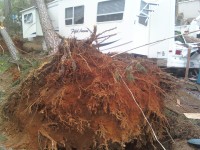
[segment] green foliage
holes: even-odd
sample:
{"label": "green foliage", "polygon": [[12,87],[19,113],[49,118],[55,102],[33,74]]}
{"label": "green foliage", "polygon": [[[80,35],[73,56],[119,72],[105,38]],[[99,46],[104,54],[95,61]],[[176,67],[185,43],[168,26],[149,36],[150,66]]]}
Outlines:
{"label": "green foliage", "polygon": [[20,72],[20,79],[16,80],[12,85],[13,86],[18,85],[21,81],[30,71],[30,70],[38,68],[38,67],[40,63],[36,60],[32,58],[28,59],[24,57],[24,58],[22,57],[19,62]]}
{"label": "green foliage", "polygon": [[3,142],[7,140],[7,139],[4,135],[0,134],[0,142]]}
{"label": "green foliage", "polygon": [[0,74],[5,72],[11,65],[12,64],[8,61],[10,60],[10,56],[6,54],[2,55],[0,55]]}
{"label": "green foliage", "polygon": [[[20,78],[18,79],[12,83],[12,87],[13,87],[19,84],[23,79],[30,71],[31,69],[35,69],[39,66],[39,62],[36,60],[32,58],[27,59],[29,58],[22,57],[19,62],[20,72]],[[0,74],[2,74],[12,66],[12,67],[16,67],[18,66],[10,62],[11,58],[8,54],[2,54],[4,55],[0,55]],[[1,100],[1,96],[2,98],[4,93],[3,94],[0,90],[0,98]]]}
{"label": "green foliage", "polygon": [[20,60],[19,65],[20,67],[21,73],[22,71],[21,76],[22,78],[29,73],[31,69],[36,69],[39,65],[40,63],[36,60],[32,58],[33,59],[23,58],[21,59]]}
{"label": "green foliage", "polygon": [[0,8],[2,11],[3,7],[3,1],[0,1]]}
{"label": "green foliage", "polygon": [[19,79],[15,81],[14,81],[11,86],[14,87],[19,84],[20,84],[21,80]]}
{"label": "green foliage", "polygon": [[[5,92],[4,91],[0,91],[0,102],[2,100],[5,95]],[[0,140],[1,142],[1,138]]]}
{"label": "green foliage", "polygon": [[118,71],[116,70],[114,74],[115,81],[119,82],[120,80],[120,75]]}
{"label": "green foliage", "polygon": [[128,81],[135,81],[135,79],[133,75],[133,67],[132,66],[128,66],[125,71],[126,71],[126,77]]}
{"label": "green foliage", "polygon": [[23,79],[30,71],[30,70],[35,69],[39,66],[39,62],[38,61],[34,59],[29,59],[21,57],[23,58],[21,60],[20,58],[19,64],[21,73],[20,74],[20,78],[16,80],[16,81],[12,83],[12,87],[16,86],[16,85],[20,84],[20,83]]}
{"label": "green foliage", "polygon": [[137,63],[136,66],[137,70],[142,73],[147,73],[147,71],[146,69],[141,63]]}
{"label": "green foliage", "polygon": [[12,14],[16,14],[20,16],[20,11],[29,7],[31,7],[32,3],[31,5],[31,0],[13,0],[11,1],[12,5]]}
{"label": "green foliage", "polygon": [[[29,7],[31,7],[32,3],[31,4],[31,0],[11,0],[11,3],[12,7],[10,13],[9,13],[10,15],[5,18],[4,24],[8,30],[9,34],[13,35],[14,34],[18,34],[18,35],[22,33],[21,20],[21,15],[20,11],[21,11]],[[13,19],[13,15],[17,17],[14,19]],[[4,9],[6,9],[5,7]],[[3,7],[3,4],[2,5]]]}

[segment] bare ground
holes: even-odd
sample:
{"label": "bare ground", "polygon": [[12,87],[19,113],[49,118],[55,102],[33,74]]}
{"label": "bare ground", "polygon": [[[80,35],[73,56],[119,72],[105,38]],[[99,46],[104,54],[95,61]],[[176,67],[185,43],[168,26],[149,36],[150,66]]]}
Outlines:
{"label": "bare ground", "polygon": [[[196,148],[190,145],[188,145],[187,140],[191,138],[199,138],[200,136],[200,120],[189,119],[184,116],[183,113],[200,113],[200,97],[199,99],[200,90],[199,92],[200,85],[190,82],[185,83],[183,80],[179,80],[180,86],[175,92],[171,94],[170,98],[166,99],[165,101],[166,111],[166,115],[168,119],[169,123],[171,127],[171,133],[174,140],[175,141],[172,147],[173,150],[196,150]],[[180,105],[176,102],[180,100]]]}

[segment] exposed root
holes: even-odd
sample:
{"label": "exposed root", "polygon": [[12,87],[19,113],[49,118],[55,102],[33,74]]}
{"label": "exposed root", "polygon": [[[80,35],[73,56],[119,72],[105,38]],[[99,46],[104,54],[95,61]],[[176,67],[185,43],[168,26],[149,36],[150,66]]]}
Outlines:
{"label": "exposed root", "polygon": [[152,127],[152,126],[148,120],[142,109],[135,98],[132,92],[126,83],[123,79],[121,75],[121,79],[123,83],[127,89],[130,93],[132,98],[140,110],[143,116],[147,122],[156,140],[160,145],[163,149],[163,150],[167,150],[165,148],[159,140],[158,137],[157,137],[155,132],[153,128]]}
{"label": "exposed root", "polygon": [[[29,149],[47,148],[58,149],[59,145],[64,148],[87,149],[125,149],[127,143],[133,143],[135,148],[141,149],[148,145],[152,148],[158,144],[164,149],[160,141],[164,138],[162,134],[167,132],[167,122],[163,114],[163,104],[162,99],[166,92],[165,88],[170,91],[171,82],[166,76],[163,83],[163,77],[160,70],[150,63],[146,63],[142,60],[138,60],[134,61],[126,59],[114,59],[101,53],[91,46],[84,42],[79,42],[71,39],[67,46],[60,48],[62,55],[57,55],[49,62],[43,65],[33,74],[28,77],[17,92],[17,96],[10,96],[4,110],[5,115],[17,125],[21,131],[32,135],[34,143],[39,143]],[[159,130],[154,131],[155,127]],[[167,84],[169,81],[170,85]]]}
{"label": "exposed root", "polygon": [[50,141],[51,145],[47,145],[44,147],[48,147],[46,148],[53,150],[57,150],[57,143],[53,138],[48,135],[48,131],[47,133],[44,129],[40,129],[38,132],[38,140],[40,148],[43,149],[40,144],[42,141],[40,141],[40,135],[41,135],[46,138]]}
{"label": "exposed root", "polygon": [[87,66],[90,71],[92,72],[92,70],[88,64],[86,60],[82,55],[78,54],[77,55],[79,56],[83,59]]}

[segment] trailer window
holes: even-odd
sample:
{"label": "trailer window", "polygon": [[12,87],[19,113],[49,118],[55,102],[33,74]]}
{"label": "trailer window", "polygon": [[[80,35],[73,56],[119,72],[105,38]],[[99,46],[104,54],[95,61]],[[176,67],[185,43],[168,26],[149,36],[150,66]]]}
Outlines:
{"label": "trailer window", "polygon": [[75,7],[70,7],[65,9],[65,25],[79,24],[83,24],[84,22],[84,6],[79,6]]}
{"label": "trailer window", "polygon": [[27,14],[25,14],[24,17],[24,23],[28,23],[26,24],[31,23],[33,22],[33,14],[31,13]]}
{"label": "trailer window", "polygon": [[140,10],[139,19],[139,23],[146,26],[148,25],[148,21],[149,17],[148,19],[149,13],[149,4],[145,2],[142,0],[141,1]]}
{"label": "trailer window", "polygon": [[123,15],[125,3],[125,0],[112,0],[108,1],[100,2],[98,3],[97,16],[97,22],[113,21],[117,20],[121,20],[123,19]]}

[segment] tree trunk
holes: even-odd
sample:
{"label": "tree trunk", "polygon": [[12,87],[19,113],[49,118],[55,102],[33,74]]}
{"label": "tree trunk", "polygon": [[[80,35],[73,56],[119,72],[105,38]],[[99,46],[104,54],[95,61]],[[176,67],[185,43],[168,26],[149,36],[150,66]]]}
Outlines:
{"label": "tree trunk", "polygon": [[4,0],[4,16],[7,17],[10,15],[11,9],[11,1],[9,0]]}
{"label": "tree trunk", "polygon": [[61,40],[60,39],[57,34],[54,30],[52,23],[48,14],[47,8],[45,3],[44,0],[35,0],[39,15],[41,25],[44,37],[47,47],[51,54],[52,53],[56,53],[58,51],[58,47],[60,43]]}
{"label": "tree trunk", "polygon": [[175,21],[177,25],[179,13],[179,7],[178,0],[176,0],[175,3]]}
{"label": "tree trunk", "polygon": [[6,30],[5,27],[0,27],[0,32],[5,42],[12,57],[15,62],[17,62],[20,58],[19,59],[19,54],[12,40]]}

